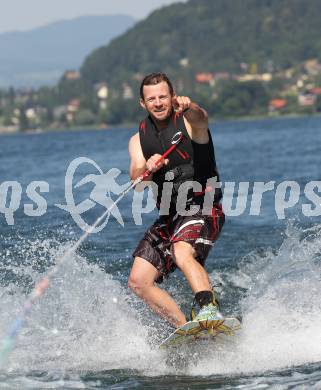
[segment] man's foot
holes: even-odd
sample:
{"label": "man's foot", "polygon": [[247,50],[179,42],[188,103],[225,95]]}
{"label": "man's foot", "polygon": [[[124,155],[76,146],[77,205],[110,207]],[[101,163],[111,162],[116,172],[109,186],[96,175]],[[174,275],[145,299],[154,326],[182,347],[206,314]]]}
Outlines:
{"label": "man's foot", "polygon": [[209,303],[211,304],[205,305],[201,308],[199,312],[193,320],[194,321],[211,321],[220,320],[224,319],[224,316],[220,313],[217,305],[213,303]]}

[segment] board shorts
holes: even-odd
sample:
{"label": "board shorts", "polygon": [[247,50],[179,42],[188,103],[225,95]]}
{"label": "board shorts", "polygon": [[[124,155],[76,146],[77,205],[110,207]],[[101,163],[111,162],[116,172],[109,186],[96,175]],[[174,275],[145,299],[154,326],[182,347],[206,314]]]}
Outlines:
{"label": "board shorts", "polygon": [[225,221],[225,217],[220,204],[213,206],[212,215],[203,215],[201,210],[191,216],[183,216],[176,214],[172,216],[161,216],[155,222],[146,232],[144,236],[133,253],[133,257],[140,257],[152,264],[160,273],[160,277],[155,281],[161,283],[172,272],[177,268],[171,252],[171,248],[172,244],[180,241],[190,243],[195,251],[195,259],[203,266],[210,250],[217,239],[221,231]]}

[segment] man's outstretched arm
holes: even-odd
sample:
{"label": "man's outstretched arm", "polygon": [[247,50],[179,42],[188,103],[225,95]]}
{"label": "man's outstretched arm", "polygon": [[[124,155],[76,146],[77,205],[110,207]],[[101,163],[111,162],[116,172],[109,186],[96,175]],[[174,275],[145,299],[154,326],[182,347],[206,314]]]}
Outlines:
{"label": "man's outstretched arm", "polygon": [[191,101],[190,97],[184,96],[175,96],[173,99],[173,105],[175,110],[183,113],[185,125],[193,140],[197,142],[204,143],[208,142],[208,116],[207,112],[196,103]]}

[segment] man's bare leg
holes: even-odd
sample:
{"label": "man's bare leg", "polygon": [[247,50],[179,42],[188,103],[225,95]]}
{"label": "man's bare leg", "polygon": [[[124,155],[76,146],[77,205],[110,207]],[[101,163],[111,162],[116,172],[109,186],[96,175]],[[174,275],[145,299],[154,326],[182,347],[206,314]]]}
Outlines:
{"label": "man's bare leg", "polygon": [[155,281],[160,275],[159,271],[150,263],[142,258],[136,256],[129,278],[128,284],[131,289],[151,307],[151,309],[163,318],[169,321],[174,327],[180,327],[186,323],[186,317],[171,296],[166,292],[155,285]]}
{"label": "man's bare leg", "polygon": [[172,248],[172,252],[174,256],[175,262],[178,267],[183,273],[187,280],[194,294],[201,291],[212,291],[212,287],[207,273],[203,266],[195,259],[194,254],[195,252],[192,246],[188,243],[181,241],[173,244]]}

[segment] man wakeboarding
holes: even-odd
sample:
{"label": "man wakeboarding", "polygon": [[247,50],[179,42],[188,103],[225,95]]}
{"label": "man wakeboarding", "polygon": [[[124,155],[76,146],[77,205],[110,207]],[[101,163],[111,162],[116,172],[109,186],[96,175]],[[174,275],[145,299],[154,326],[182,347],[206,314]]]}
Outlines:
{"label": "man wakeboarding", "polygon": [[[215,188],[210,212],[203,216],[202,209],[205,195],[208,190],[208,179],[214,178],[219,182],[219,177],[216,164],[213,144],[208,126],[208,116],[205,110],[185,96],[177,96],[168,77],[162,73],[153,73],[143,79],[140,89],[140,104],[147,112],[148,116],[141,122],[139,130],[129,141],[130,169],[131,180],[136,180],[147,168],[152,174],[147,178],[157,184],[156,204],[160,212],[159,218],[146,232],[133,254],[134,260],[130,274],[128,284],[135,294],[145,301],[153,311],[168,321],[175,327],[180,327],[186,323],[186,317],[172,297],[157,285],[178,267],[187,280],[195,296],[195,301],[199,308],[198,314],[191,319],[196,321],[217,320],[224,318],[219,311],[217,300],[207,273],[204,267],[204,263],[213,244],[221,232],[225,219],[220,203],[222,196],[220,188]],[[198,211],[192,215],[183,215],[178,212],[177,202],[181,186],[190,181],[198,182],[201,186],[202,191],[194,192],[192,188],[188,192],[186,206],[189,210],[194,206],[198,206]],[[183,140],[166,159],[159,160],[164,151],[171,145],[171,141],[178,132],[183,133]],[[167,215],[164,215],[164,193],[166,193],[165,183],[173,183]]]}

